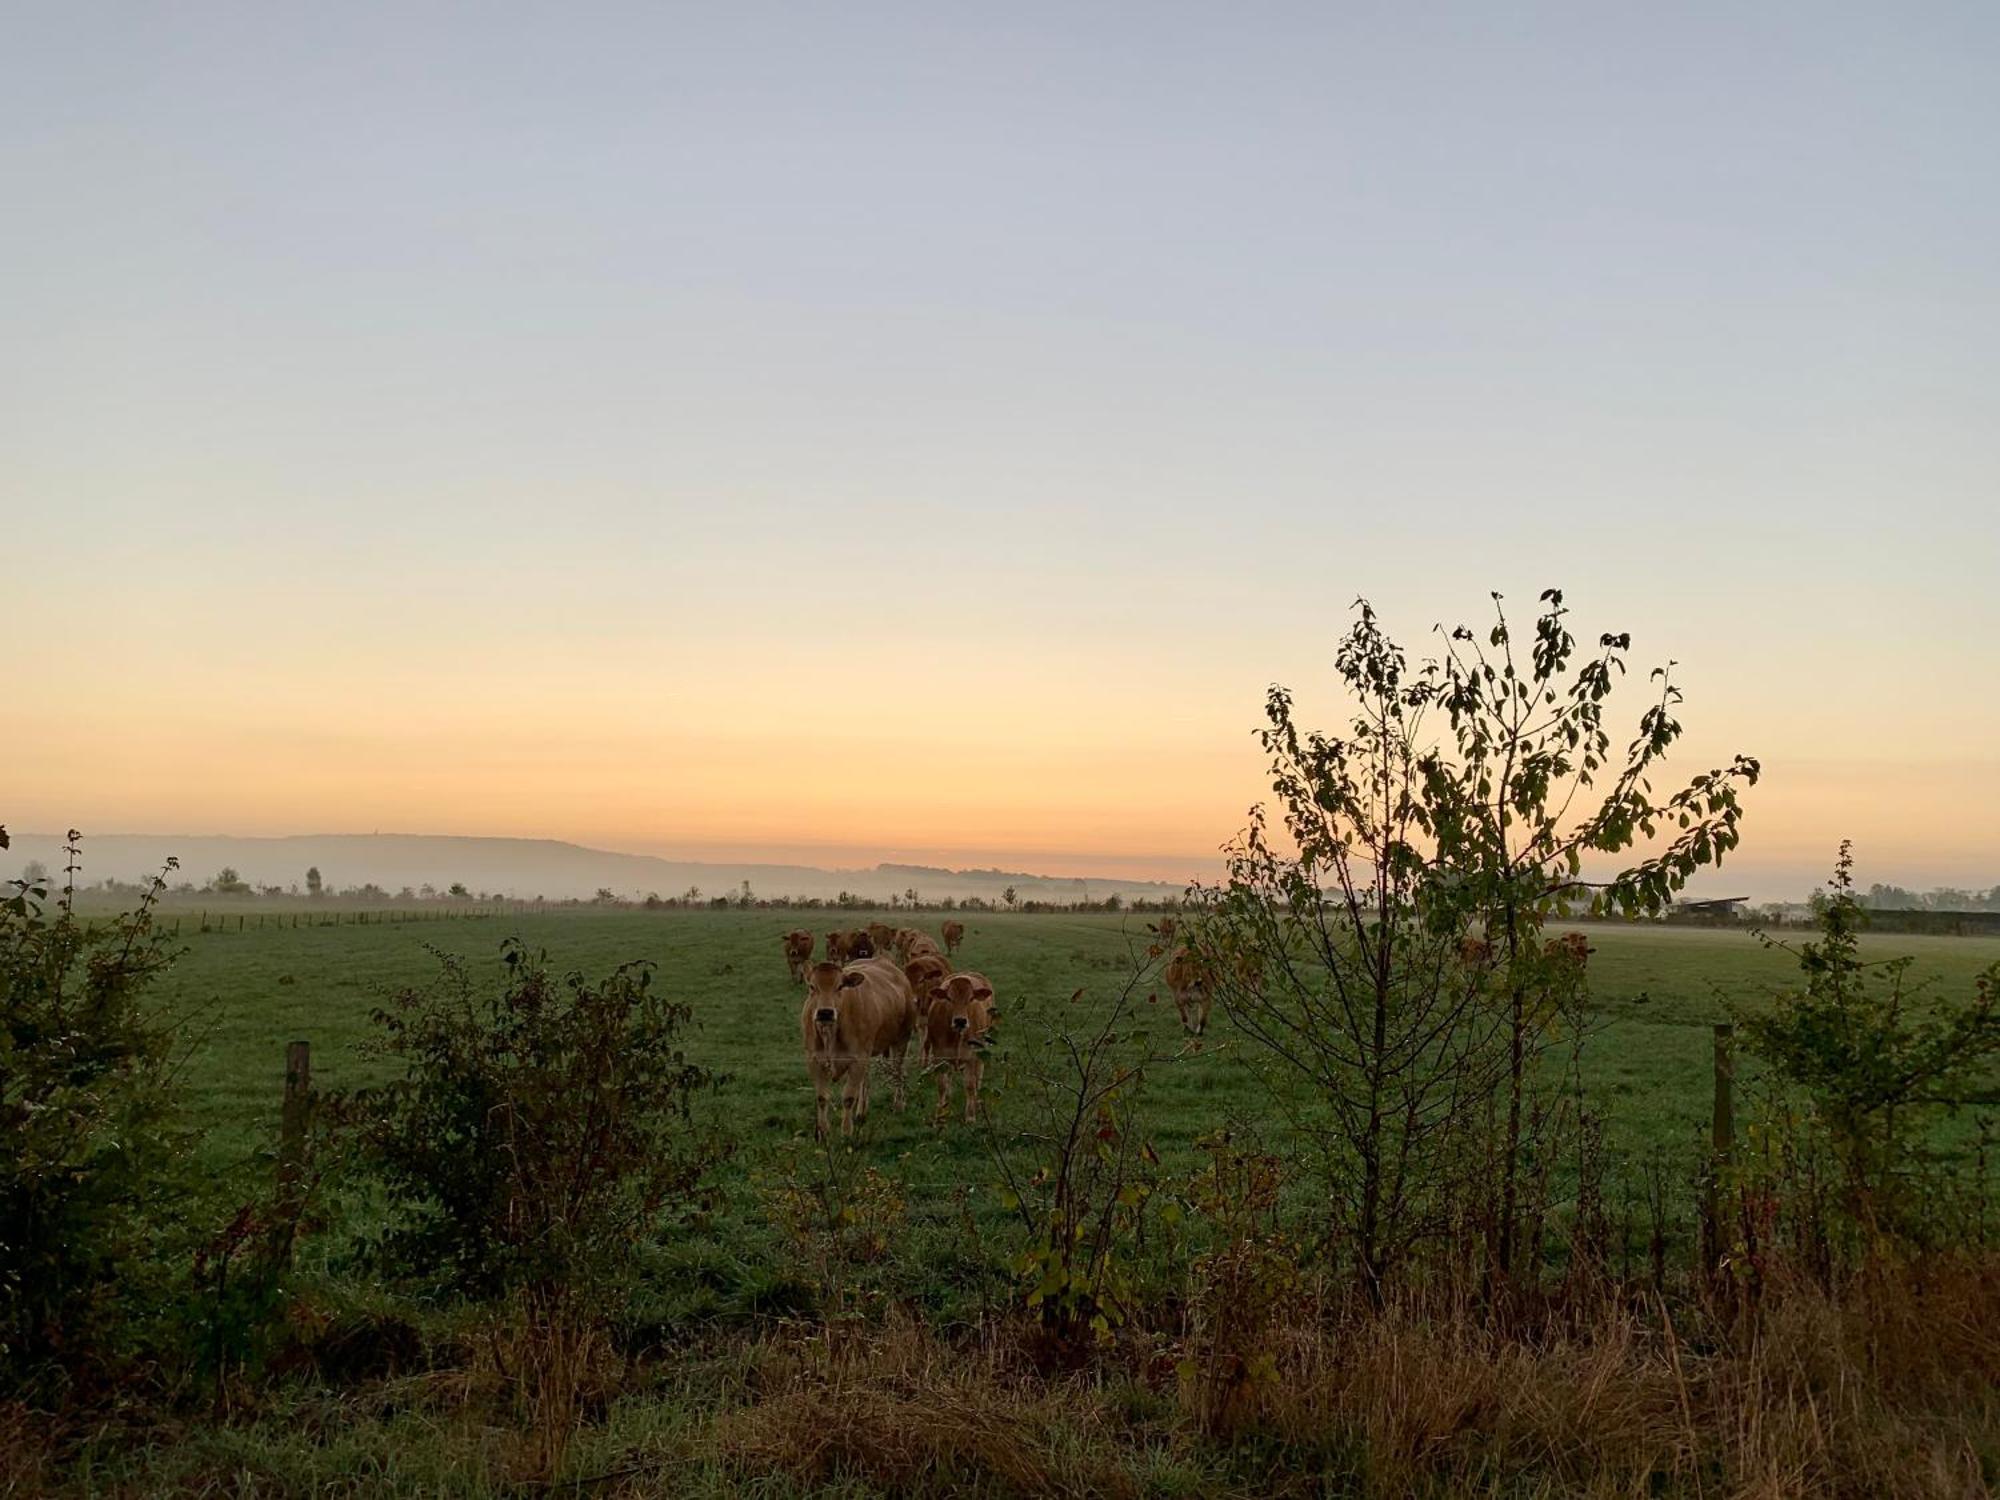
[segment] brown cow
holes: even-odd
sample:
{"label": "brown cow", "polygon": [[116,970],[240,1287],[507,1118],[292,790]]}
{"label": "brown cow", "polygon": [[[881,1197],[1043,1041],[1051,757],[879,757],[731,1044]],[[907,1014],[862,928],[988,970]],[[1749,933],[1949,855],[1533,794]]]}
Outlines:
{"label": "brown cow", "polygon": [[1562,960],[1573,964],[1581,970],[1587,963],[1588,957],[1594,950],[1589,945],[1586,935],[1580,932],[1571,931],[1546,941],[1544,945],[1544,953],[1548,958]]}
{"label": "brown cow", "polygon": [[866,933],[858,930],[828,932],[826,940],[828,959],[836,963],[845,963],[875,956],[872,944]]}
{"label": "brown cow", "polygon": [[922,1018],[924,1060],[938,1072],[937,1120],[942,1121],[948,1112],[954,1073],[961,1080],[965,1097],[964,1120],[969,1123],[976,1121],[983,1064],[982,1054],[999,1011],[992,1005],[993,989],[984,976],[969,971],[953,974],[927,991]]}
{"label": "brown cow", "polygon": [[803,981],[806,968],[812,961],[814,942],[813,936],[809,931],[798,929],[784,934],[783,943],[787,963],[793,982]]}
{"label": "brown cow", "polygon": [[1198,1037],[1204,1032],[1213,1001],[1212,988],[1206,968],[1195,953],[1184,947],[1178,947],[1171,953],[1162,969],[1162,977],[1173,996],[1184,1029]]}
{"label": "brown cow", "polygon": [[905,963],[923,956],[945,957],[936,941],[926,934],[917,932],[905,947]]}
{"label": "brown cow", "polygon": [[888,956],[891,952],[896,930],[881,922],[867,923],[866,932],[875,956]]}
{"label": "brown cow", "polygon": [[943,982],[952,972],[947,960],[934,954],[920,956],[904,965],[903,971],[912,988],[920,1014],[927,1006],[932,989]]}
{"label": "brown cow", "polygon": [[1460,961],[1465,967],[1483,967],[1492,963],[1495,952],[1490,941],[1484,938],[1468,935],[1460,939],[1458,950]]}
{"label": "brown cow", "polygon": [[954,954],[964,940],[965,930],[963,923],[955,920],[947,920],[940,926],[945,950],[948,955]]}
{"label": "brown cow", "polygon": [[895,1107],[905,1106],[904,1068],[907,1048],[918,1022],[914,997],[903,974],[887,959],[869,959],[843,966],[821,961],[809,971],[801,1024],[807,1069],[816,1091],[815,1130],[820,1139],[828,1134],[830,1090],[837,1080],[842,1085],[842,1133],[850,1136],[867,1117],[870,1063],[876,1055],[889,1058]]}

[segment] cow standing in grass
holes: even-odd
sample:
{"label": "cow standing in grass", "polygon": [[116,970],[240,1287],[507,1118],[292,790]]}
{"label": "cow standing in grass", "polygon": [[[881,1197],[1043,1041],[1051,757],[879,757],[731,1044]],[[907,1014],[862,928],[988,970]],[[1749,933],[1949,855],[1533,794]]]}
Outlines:
{"label": "cow standing in grass", "polygon": [[941,930],[946,955],[954,955],[964,939],[965,931],[963,923],[955,920],[949,920],[942,923]]}
{"label": "cow standing in grass", "polygon": [[989,1045],[991,1029],[999,1014],[993,1003],[993,988],[983,975],[968,971],[953,974],[931,987],[921,1000],[924,1060],[937,1071],[938,1091],[936,1117],[941,1123],[949,1111],[953,1075],[961,1081],[964,1093],[964,1120],[969,1123],[976,1121],[984,1050]]}
{"label": "cow standing in grass", "polygon": [[783,942],[788,969],[794,982],[801,982],[813,958],[814,940],[811,932],[798,928],[784,935]]}
{"label": "cow standing in grass", "polygon": [[[915,996],[921,1016],[935,987],[942,984],[953,972],[947,959],[935,954],[923,954],[905,964],[903,970]],[[921,1052],[922,1061],[928,1064],[928,1033],[923,1033]]]}
{"label": "cow standing in grass", "polygon": [[890,1062],[895,1107],[905,1106],[904,1066],[908,1047],[918,1021],[915,999],[903,972],[887,959],[867,959],[843,966],[823,961],[810,969],[800,1022],[807,1070],[816,1092],[816,1134],[823,1139],[829,1131],[829,1099],[835,1082],[842,1088],[842,1134],[851,1136],[867,1116],[870,1066],[874,1057],[885,1056]]}

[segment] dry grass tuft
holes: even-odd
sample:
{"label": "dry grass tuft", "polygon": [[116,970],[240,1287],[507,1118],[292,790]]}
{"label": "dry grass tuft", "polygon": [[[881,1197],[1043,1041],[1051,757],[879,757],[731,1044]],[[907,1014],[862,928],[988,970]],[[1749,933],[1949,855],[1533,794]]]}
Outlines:
{"label": "dry grass tuft", "polygon": [[779,1475],[810,1484],[853,1479],[888,1491],[946,1493],[965,1488],[1031,1495],[1138,1495],[1138,1487],[1103,1440],[1101,1405],[1082,1380],[1059,1382],[1023,1380],[1016,1352],[992,1339],[969,1349],[949,1348],[912,1324],[898,1322],[868,1341],[834,1349],[815,1337],[800,1339],[760,1365],[755,1404],[723,1414],[716,1427],[717,1449],[726,1469],[739,1477]]}

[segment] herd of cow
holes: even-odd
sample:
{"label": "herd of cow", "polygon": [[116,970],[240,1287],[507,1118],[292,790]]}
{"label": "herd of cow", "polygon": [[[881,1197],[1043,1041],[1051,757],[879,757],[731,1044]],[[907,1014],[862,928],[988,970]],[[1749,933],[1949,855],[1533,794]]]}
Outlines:
{"label": "herd of cow", "polygon": [[[807,1070],[816,1092],[816,1133],[827,1135],[832,1089],[841,1087],[842,1133],[851,1135],[868,1113],[870,1069],[877,1056],[888,1061],[896,1108],[904,1107],[906,1054],[913,1039],[918,1043],[920,1067],[937,1074],[937,1117],[941,1122],[949,1112],[954,1078],[962,1085],[965,1121],[976,1120],[984,1053],[999,1015],[990,981],[977,971],[955,969],[952,961],[966,934],[962,922],[947,920],[940,927],[941,944],[923,931],[880,924],[825,934],[825,958],[815,962],[815,936],[800,928],[781,939],[792,979],[805,986],[800,1028]],[[1211,988],[1191,951],[1176,947],[1168,952],[1161,974],[1188,1032],[1204,1032],[1212,1003]],[[1161,939],[1172,941],[1171,919],[1160,924]]]}
{"label": "herd of cow", "polygon": [[867,1116],[870,1066],[877,1056],[888,1060],[897,1108],[905,1104],[905,1063],[910,1042],[918,1040],[920,1065],[937,1073],[939,1119],[948,1114],[954,1077],[963,1085],[965,1120],[976,1119],[984,1052],[999,1014],[990,982],[978,972],[954,969],[951,959],[964,939],[963,923],[948,920],[941,927],[943,946],[923,931],[874,923],[863,929],[827,933],[824,959],[814,962],[814,934],[798,929],[783,936],[785,954],[793,979],[806,987],[800,1022],[807,1069],[816,1091],[816,1131],[823,1138],[828,1131],[831,1089],[842,1088],[842,1133],[850,1135]]}
{"label": "herd of cow", "polygon": [[[965,1121],[976,1120],[983,1061],[999,1012],[991,983],[980,972],[954,969],[952,961],[966,934],[963,923],[949,919],[940,926],[941,944],[922,931],[879,924],[825,934],[825,959],[814,961],[815,935],[799,928],[782,937],[791,978],[805,986],[801,1031],[808,1074],[816,1090],[816,1133],[827,1136],[832,1089],[841,1086],[843,1134],[850,1135],[867,1117],[871,1065],[878,1056],[889,1062],[896,1108],[905,1107],[905,1062],[911,1040],[918,1041],[920,1066],[937,1074],[937,1120],[948,1116],[954,1077],[962,1084]],[[1173,997],[1183,1028],[1197,1037],[1206,1031],[1217,978],[1231,978],[1248,993],[1258,991],[1262,966],[1247,952],[1214,976],[1195,950],[1175,943],[1176,923],[1170,916],[1158,922],[1155,955],[1165,955],[1159,975]],[[1544,944],[1547,955],[1582,968],[1591,950],[1582,933],[1569,932]],[[1460,943],[1459,958],[1468,969],[1486,970],[1497,961],[1491,942],[1469,936]]]}

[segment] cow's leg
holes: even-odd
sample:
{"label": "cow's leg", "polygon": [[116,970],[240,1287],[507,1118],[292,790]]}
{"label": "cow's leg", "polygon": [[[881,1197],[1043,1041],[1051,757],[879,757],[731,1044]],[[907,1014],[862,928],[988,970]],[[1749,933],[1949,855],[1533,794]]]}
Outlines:
{"label": "cow's leg", "polygon": [[860,1122],[865,1119],[865,1070],[859,1072],[851,1067],[844,1072],[842,1106],[844,1136],[852,1136]]}
{"label": "cow's leg", "polygon": [[850,1072],[853,1089],[853,1122],[857,1127],[866,1123],[869,1107],[870,1061],[864,1058]]}
{"label": "cow's leg", "polygon": [[937,1080],[937,1102],[935,1114],[935,1122],[941,1125],[949,1113],[952,1070],[948,1065],[940,1063],[936,1068]]}
{"label": "cow's leg", "polygon": [[815,1134],[817,1139],[825,1140],[829,1129],[829,1079],[823,1070],[816,1068],[811,1071],[816,1093],[816,1113]]}
{"label": "cow's leg", "polygon": [[976,1122],[980,1084],[983,1067],[983,1063],[976,1055],[963,1066],[963,1079],[965,1102],[964,1120],[968,1123]]}

